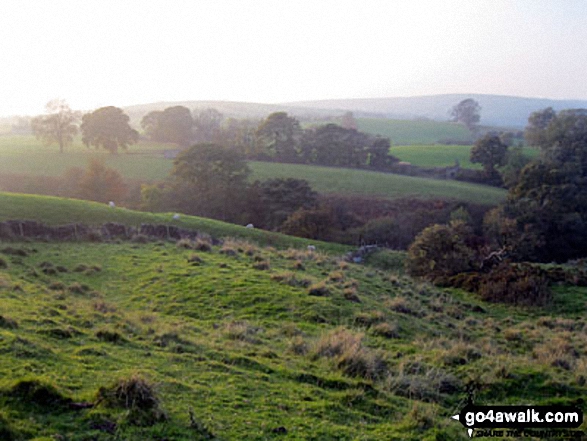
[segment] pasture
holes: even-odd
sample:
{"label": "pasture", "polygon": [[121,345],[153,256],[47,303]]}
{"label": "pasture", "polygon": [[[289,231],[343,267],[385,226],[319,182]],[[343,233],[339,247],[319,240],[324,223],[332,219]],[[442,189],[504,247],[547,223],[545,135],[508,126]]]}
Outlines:
{"label": "pasture", "polygon": [[[505,190],[462,182],[443,180],[436,180],[360,170],[342,169],[304,165],[257,162],[249,162],[252,172],[251,180],[263,180],[273,178],[295,178],[308,180],[317,192],[327,193],[376,196],[390,199],[402,197],[448,198],[494,205],[505,199]],[[16,175],[49,176],[59,176],[72,167],[85,167],[90,158],[102,158],[106,165],[115,169],[126,179],[151,181],[164,179],[171,169],[173,161],[163,158],[162,152],[172,146],[145,142],[130,147],[129,151],[114,155],[86,148],[78,141],[63,154],[59,154],[55,146],[45,147],[33,137],[27,136],[0,137],[0,173]],[[395,149],[404,149],[405,156],[401,159],[417,159],[413,163],[430,161],[433,156],[431,149],[441,148],[443,151],[454,146],[409,146],[391,148],[395,155]],[[450,154],[439,153],[438,158],[450,158]],[[450,165],[455,159],[446,159]]]}
{"label": "pasture", "polygon": [[[557,286],[552,307],[527,309],[486,303],[463,291],[440,289],[401,274],[401,259],[395,253],[387,270],[344,262],[338,257],[344,249],[312,252],[282,242],[279,248],[260,245],[252,235],[203,249],[194,244],[163,241],[65,242],[18,241],[0,242],[0,351],[4,376],[0,380],[0,433],[4,439],[127,440],[260,440],[277,439],[364,440],[399,439],[408,441],[469,440],[462,426],[449,418],[465,404],[467,384],[475,384],[478,403],[553,405],[570,404],[585,395],[585,318],[576,314],[587,302],[587,289]],[[54,223],[114,220],[133,223],[150,222],[162,215],[132,212],[87,202],[0,194],[0,220],[32,216]],[[186,216],[184,222],[206,233],[225,236],[245,231],[219,222],[206,224]],[[128,399],[113,399],[116,388],[139,380],[146,382],[138,392],[149,399],[138,400],[131,389],[122,389]]]}
{"label": "pasture", "polygon": [[462,125],[449,122],[443,122],[427,120],[398,120],[378,118],[357,118],[357,125],[359,130],[375,135],[379,135],[390,138],[393,145],[430,144],[436,144],[448,140],[455,142],[470,142],[471,138],[471,133]]}

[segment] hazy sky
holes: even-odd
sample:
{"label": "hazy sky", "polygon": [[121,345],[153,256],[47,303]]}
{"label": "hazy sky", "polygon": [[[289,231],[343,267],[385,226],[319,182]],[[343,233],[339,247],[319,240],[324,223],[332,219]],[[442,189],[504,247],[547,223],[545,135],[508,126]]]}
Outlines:
{"label": "hazy sky", "polygon": [[538,97],[587,99],[587,0],[382,0],[335,1],[275,0],[130,0],[54,0],[48,1],[0,0],[0,115],[41,113],[47,100],[58,97],[66,99],[74,109],[89,109],[104,105],[126,105],[159,101],[214,99],[238,101],[275,102],[336,98],[381,97],[458,93],[482,93]]}

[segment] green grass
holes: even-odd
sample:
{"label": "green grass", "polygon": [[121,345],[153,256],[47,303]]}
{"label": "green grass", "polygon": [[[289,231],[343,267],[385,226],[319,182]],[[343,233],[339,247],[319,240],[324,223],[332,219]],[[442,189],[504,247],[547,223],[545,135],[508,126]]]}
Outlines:
{"label": "green grass", "polygon": [[78,140],[62,154],[59,154],[57,146],[46,146],[31,136],[0,136],[0,173],[47,176],[60,176],[68,169],[74,167],[86,168],[88,161],[92,158],[98,158],[104,160],[106,165],[115,169],[128,179],[156,180],[163,179],[169,172],[172,166],[172,162],[163,158],[159,153],[174,146],[143,142],[136,146],[129,147],[128,152],[122,151],[117,155],[112,155],[103,151],[87,148]]}
{"label": "green grass", "polygon": [[153,213],[130,210],[123,208],[111,208],[105,204],[80,200],[45,196],[17,194],[0,192],[0,221],[11,220],[35,220],[51,225],[60,225],[77,222],[89,225],[100,225],[107,222],[115,222],[138,227],[142,223],[175,225],[179,227],[201,231],[216,237],[231,236],[251,240],[278,247],[304,247],[310,244],[317,245],[321,250],[341,253],[349,250],[347,246],[331,243],[325,243],[287,236],[282,234],[255,229],[248,229],[244,227],[215,220],[192,216],[182,215],[179,220],[174,220],[171,213]]}
{"label": "green grass", "polygon": [[[436,180],[357,170],[300,165],[256,162],[249,162],[253,172],[251,180],[263,180],[272,178],[289,177],[308,180],[317,192],[329,193],[375,196],[387,198],[410,197],[435,198],[451,198],[488,204],[496,204],[502,201],[505,196],[504,190],[461,182]],[[102,158],[108,166],[118,170],[126,179],[139,179],[148,181],[165,179],[172,167],[172,161],[162,157],[160,153],[166,146],[144,143],[129,148],[129,153],[122,152],[115,156],[99,151],[91,150],[78,143],[74,144],[66,153],[60,155],[55,147],[44,147],[40,142],[29,136],[0,137],[0,173],[27,175],[59,176],[72,167],[86,167],[90,158]],[[417,155],[418,147],[412,146],[403,148]],[[429,157],[427,153],[421,157]]]}
{"label": "green grass", "polygon": [[470,142],[471,138],[471,134],[464,126],[455,123],[419,120],[410,121],[375,118],[357,118],[357,125],[359,130],[375,135],[379,135],[390,138],[393,145],[420,144],[435,144],[448,139],[463,142]]}
{"label": "green grass", "polygon": [[254,179],[264,180],[271,178],[286,178],[290,177],[307,180],[314,189],[321,193],[333,193],[337,194],[375,196],[389,199],[404,197],[439,198],[448,198],[474,202],[482,204],[495,205],[504,200],[506,194],[506,190],[491,187],[450,180],[438,180],[369,171],[302,165],[256,162],[250,162]]}
{"label": "green grass", "polygon": [[[481,164],[474,164],[470,162],[470,154],[471,146],[448,145],[435,144],[437,145],[408,145],[392,146],[389,152],[402,161],[408,162],[414,165],[424,167],[440,167],[453,166],[457,160],[461,167],[472,169],[482,169]],[[537,149],[525,147],[522,153],[531,158],[536,158],[539,153]]]}
{"label": "green grass", "polygon": [[[0,350],[3,373],[0,385],[0,427],[8,426],[15,439],[124,440],[166,439],[181,440],[205,440],[199,428],[191,427],[190,412],[202,427],[224,440],[309,439],[332,440],[405,440],[468,439],[461,425],[449,419],[465,400],[464,384],[473,379],[482,386],[476,403],[527,404],[569,403],[587,393],[587,387],[579,381],[584,368],[584,318],[564,314],[557,308],[528,310],[483,304],[472,296],[455,291],[442,291],[403,276],[356,265],[341,266],[334,257],[297,251],[278,251],[240,242],[225,244],[236,251],[234,256],[221,253],[220,247],[197,253],[201,261],[195,265],[188,261],[195,252],[162,242],[143,244],[42,243],[0,244],[25,251],[26,257],[0,252],[9,267],[0,271]],[[80,410],[45,404],[32,396],[15,395],[15,386],[23,380],[41,382],[76,403],[95,403],[98,389],[137,374],[153,383],[168,421],[143,428],[131,423],[126,410],[101,406]],[[362,378],[346,368],[344,358],[316,356],[318,344],[342,327],[347,335],[362,340],[360,352],[351,352],[357,361],[379,356],[387,365],[377,379]],[[306,288],[282,282],[293,277],[325,284],[329,297],[309,296]],[[345,300],[346,289],[354,289],[361,303]],[[570,369],[555,368],[557,358],[571,362]],[[45,275],[42,269],[53,266],[67,270]],[[254,269],[259,260],[270,262],[269,270]],[[585,304],[587,293],[583,288],[574,294]],[[77,272],[80,263],[98,270]],[[115,436],[104,432],[114,424]],[[301,260],[305,270],[293,268]]]}

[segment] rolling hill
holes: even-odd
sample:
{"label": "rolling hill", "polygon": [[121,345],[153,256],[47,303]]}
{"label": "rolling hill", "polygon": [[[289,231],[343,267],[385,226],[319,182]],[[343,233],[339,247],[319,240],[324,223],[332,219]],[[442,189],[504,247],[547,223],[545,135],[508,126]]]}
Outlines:
{"label": "rolling hill", "polygon": [[[155,240],[58,242],[30,240],[0,241],[0,354],[3,366],[0,381],[0,435],[3,440],[175,440],[274,440],[281,439],[434,441],[470,439],[461,425],[449,418],[466,404],[466,389],[474,385],[476,404],[569,404],[585,395],[585,318],[576,312],[585,308],[587,289],[557,287],[553,306],[529,309],[485,303],[461,291],[440,289],[402,275],[401,255],[394,254],[390,271],[349,263],[340,258],[340,250],[309,251],[295,243],[269,247],[255,242],[260,237],[243,236],[213,245]],[[53,223],[119,221],[129,223],[163,221],[162,215],[129,212],[80,201],[0,194],[0,220],[31,217]],[[246,230],[215,222],[208,225],[186,216],[182,222],[215,235],[229,236]]]}

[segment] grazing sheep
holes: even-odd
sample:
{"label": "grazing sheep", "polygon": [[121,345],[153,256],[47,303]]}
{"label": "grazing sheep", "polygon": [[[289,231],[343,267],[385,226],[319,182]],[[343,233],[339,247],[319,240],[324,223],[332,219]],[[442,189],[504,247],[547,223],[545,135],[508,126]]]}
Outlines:
{"label": "grazing sheep", "polygon": [[176,213],[176,214],[173,215],[173,220],[178,220],[180,217],[180,215]]}
{"label": "grazing sheep", "polygon": [[110,206],[108,207],[114,208],[116,207],[115,203],[112,201],[110,201],[108,205]]}
{"label": "grazing sheep", "polygon": [[312,252],[315,251],[316,251],[316,247],[313,245],[308,245],[307,248],[307,250]]}
{"label": "grazing sheep", "polygon": [[250,229],[254,228],[254,225],[252,223],[250,223],[246,225],[246,228],[252,228]]}

